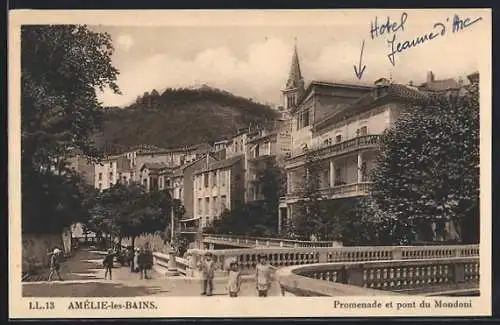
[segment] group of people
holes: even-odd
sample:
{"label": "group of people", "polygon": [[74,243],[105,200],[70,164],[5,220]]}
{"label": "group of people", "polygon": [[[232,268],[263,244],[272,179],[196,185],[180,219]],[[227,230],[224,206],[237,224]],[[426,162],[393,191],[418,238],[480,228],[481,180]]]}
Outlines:
{"label": "group of people", "polygon": [[[148,271],[152,269],[153,263],[153,252],[149,248],[149,244],[146,243],[145,247],[143,248],[136,247],[135,249],[130,248],[128,253],[127,262],[130,266],[130,271],[136,273],[140,273],[140,279],[149,279]],[[112,249],[108,249],[107,253],[103,260],[103,266],[105,269],[105,279],[109,278],[111,281],[112,277],[112,271],[115,257],[117,254]]]}
{"label": "group of people", "polygon": [[[266,255],[260,255],[256,267],[256,274],[255,278],[256,282],[256,288],[259,297],[267,297],[271,286],[274,268],[269,264]],[[200,262],[198,266],[202,276],[202,291],[201,295],[212,296],[214,286],[213,282],[215,275],[215,271],[217,267],[210,252],[205,254],[205,259]],[[232,260],[229,264],[229,268],[227,284],[227,290],[230,297],[238,297],[241,288],[242,278],[241,270],[237,260]]]}

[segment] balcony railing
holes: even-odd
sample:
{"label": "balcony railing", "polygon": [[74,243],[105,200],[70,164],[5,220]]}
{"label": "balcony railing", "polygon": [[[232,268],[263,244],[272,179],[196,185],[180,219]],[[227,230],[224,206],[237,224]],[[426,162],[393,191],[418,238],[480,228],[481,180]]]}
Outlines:
{"label": "balcony railing", "polygon": [[[370,191],[372,186],[372,182],[364,182],[360,183],[355,183],[335,186],[330,188],[326,188],[318,190],[319,194],[329,199],[345,197],[350,197],[367,195]],[[284,201],[292,199],[299,199],[302,197],[302,193],[299,191],[289,193],[284,197],[280,197],[280,201]]]}
{"label": "balcony railing", "polygon": [[[326,158],[365,148],[375,148],[379,146],[380,140],[380,135],[364,135],[338,143],[329,145],[324,145],[314,146],[308,149],[313,152],[320,158]],[[287,164],[293,164],[298,163],[305,160],[306,152],[300,152],[299,154],[293,155],[289,158],[285,159]]]}
{"label": "balcony railing", "polygon": [[328,197],[343,196],[350,196],[367,195],[371,189],[372,183],[370,182],[366,182],[362,183],[358,183],[350,184],[335,186],[331,188],[326,188],[319,191],[321,195],[324,195]]}

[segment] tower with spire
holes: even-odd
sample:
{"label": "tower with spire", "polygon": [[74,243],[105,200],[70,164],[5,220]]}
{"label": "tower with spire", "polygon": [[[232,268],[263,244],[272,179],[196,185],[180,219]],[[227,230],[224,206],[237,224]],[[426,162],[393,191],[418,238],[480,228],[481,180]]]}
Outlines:
{"label": "tower with spire", "polygon": [[289,111],[297,105],[300,98],[305,90],[304,85],[304,81],[301,72],[298,54],[297,48],[297,44],[295,42],[294,49],[291,64],[289,75],[285,87],[282,91],[283,99],[283,103],[286,110]]}

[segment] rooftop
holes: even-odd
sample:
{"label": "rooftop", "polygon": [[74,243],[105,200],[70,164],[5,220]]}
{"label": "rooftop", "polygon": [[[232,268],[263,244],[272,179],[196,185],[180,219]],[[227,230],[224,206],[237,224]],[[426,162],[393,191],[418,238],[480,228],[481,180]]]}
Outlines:
{"label": "rooftop", "polygon": [[338,106],[339,109],[333,112],[314,124],[313,129],[318,129],[339,121],[343,119],[362,112],[375,106],[375,105],[384,103],[388,101],[405,102],[417,102],[428,97],[416,88],[399,84],[385,84],[377,87],[371,92],[361,97],[357,100],[348,105]]}
{"label": "rooftop", "polygon": [[151,163],[147,162],[142,165],[141,170],[145,168],[152,170],[160,170],[165,169],[170,167],[170,166],[164,163]]}
{"label": "rooftop", "polygon": [[221,161],[217,161],[209,164],[208,168],[205,168],[196,172],[195,173],[195,174],[199,174],[205,172],[214,170],[226,168],[234,165],[242,160],[244,156],[242,155],[237,155],[239,156],[232,157]]}

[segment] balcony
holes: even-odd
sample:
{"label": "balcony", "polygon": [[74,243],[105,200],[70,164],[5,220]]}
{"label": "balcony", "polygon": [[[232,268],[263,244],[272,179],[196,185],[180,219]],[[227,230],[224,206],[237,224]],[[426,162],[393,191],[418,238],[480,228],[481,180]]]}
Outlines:
{"label": "balcony", "polygon": [[[347,153],[363,149],[378,148],[380,141],[380,135],[364,135],[338,143],[329,145],[320,145],[309,149],[310,152],[314,152],[318,157],[319,159],[323,159],[328,158]],[[306,153],[304,152],[286,159],[287,167],[291,165],[301,165],[305,160]]]}
{"label": "balcony", "polygon": [[[335,186],[330,188],[326,188],[318,190],[318,193],[325,199],[334,199],[352,197],[363,196],[368,195],[371,189],[372,182],[363,182],[359,183],[355,183]],[[296,201],[301,199],[301,192],[293,192],[284,197],[280,197],[280,201],[287,201],[291,203],[290,201]]]}

